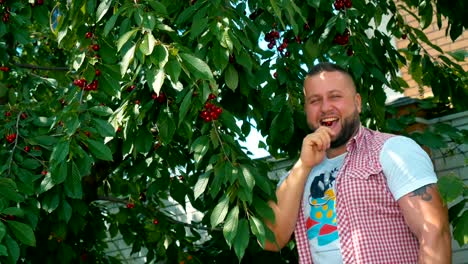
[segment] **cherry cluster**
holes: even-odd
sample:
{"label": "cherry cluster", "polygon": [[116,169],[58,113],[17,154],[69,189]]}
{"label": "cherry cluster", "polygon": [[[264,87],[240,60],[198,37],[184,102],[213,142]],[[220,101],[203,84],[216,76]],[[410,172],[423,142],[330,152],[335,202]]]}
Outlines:
{"label": "cherry cluster", "polygon": [[335,0],[334,5],[335,9],[337,10],[341,10],[346,8],[350,8],[352,7],[352,3],[351,0]]}
{"label": "cherry cluster", "polygon": [[[8,7],[5,7],[5,12],[3,13],[2,20],[5,24],[6,23],[9,21],[10,17],[10,7],[6,6]],[[2,5],[6,2],[4,1],[0,1],[0,5],[1,3]]]}
{"label": "cherry cluster", "polygon": [[340,45],[344,45],[348,44],[350,35],[350,33],[348,29],[344,29],[346,30],[342,33],[344,34],[336,34],[336,36],[334,38],[333,42]]}
{"label": "cherry cluster", "polygon": [[207,101],[204,106],[200,114],[200,118],[202,118],[205,122],[209,122],[213,120],[217,120],[222,112],[222,108],[218,106],[217,106],[211,102],[212,100],[216,99],[216,96],[214,94],[210,94]]}
{"label": "cherry cluster", "polygon": [[98,80],[96,79],[92,81],[92,82],[88,84],[86,80],[87,79],[82,78],[80,79],[74,80],[73,84],[81,88],[82,90],[87,91],[96,91],[98,87]]}
{"label": "cherry cluster", "polygon": [[276,44],[276,40],[280,38],[280,35],[278,31],[274,30],[273,30],[269,32],[265,35],[265,41],[269,42],[268,47],[270,49],[272,49]]}
{"label": "cherry cluster", "polygon": [[4,66],[0,66],[0,71],[7,72],[10,70],[9,67]]}
{"label": "cherry cluster", "polygon": [[17,136],[17,134],[16,133],[12,133],[5,136],[5,137],[8,143],[10,143],[14,142]]}
{"label": "cherry cluster", "polygon": [[152,97],[152,99],[157,101],[158,103],[162,103],[166,101],[167,97],[166,97],[165,93],[161,92],[160,93],[158,96],[157,94],[153,92]]}

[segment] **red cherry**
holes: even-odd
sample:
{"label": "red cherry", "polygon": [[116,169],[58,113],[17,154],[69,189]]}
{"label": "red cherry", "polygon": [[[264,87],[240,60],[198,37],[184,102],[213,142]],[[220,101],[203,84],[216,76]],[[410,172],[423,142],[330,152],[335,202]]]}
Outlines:
{"label": "red cherry", "polygon": [[37,0],[36,3],[38,5],[43,5],[44,1],[45,0]]}
{"label": "red cherry", "polygon": [[216,99],[216,95],[215,95],[211,93],[210,95],[209,93],[208,100],[211,100]]}
{"label": "red cherry", "polygon": [[99,51],[100,50],[100,46],[98,44],[94,44],[93,46],[92,44],[92,49],[95,51]]}
{"label": "red cherry", "polygon": [[278,77],[278,73],[276,72],[275,71],[273,75],[275,79],[276,78]]}
{"label": "red cherry", "polygon": [[135,99],[135,104],[138,105],[142,102],[141,101],[137,99],[136,101]]}
{"label": "red cherry", "polygon": [[29,146],[25,146],[24,149],[25,152],[30,152],[30,147]]}
{"label": "red cherry", "polygon": [[84,132],[87,137],[91,137],[91,133],[92,132],[86,131]]}
{"label": "red cherry", "polygon": [[153,219],[153,224],[155,225],[159,224],[159,223],[158,219]]}
{"label": "red cherry", "polygon": [[129,209],[133,209],[135,206],[135,204],[133,203],[127,203],[126,207]]}
{"label": "red cherry", "polygon": [[6,113],[5,111],[5,117],[10,117],[11,116],[11,112],[7,111]]}
{"label": "red cherry", "polygon": [[304,30],[310,30],[310,28],[309,24],[304,24]]}
{"label": "red cherry", "polygon": [[48,171],[46,170],[44,170],[40,173],[44,176],[47,175]]}
{"label": "red cherry", "polygon": [[25,113],[21,113],[20,118],[24,120],[25,119],[27,118],[27,114]]}
{"label": "red cherry", "polygon": [[7,72],[9,71],[9,68],[5,66],[1,66],[0,69],[0,71]]}
{"label": "red cherry", "polygon": [[6,218],[8,220],[14,220],[17,218],[13,215],[7,215]]}
{"label": "red cherry", "polygon": [[95,75],[98,76],[102,75],[101,74],[101,71],[98,69],[95,70]]}
{"label": "red cherry", "polygon": [[92,38],[93,37],[93,33],[91,32],[86,32],[85,37],[88,38]]}
{"label": "red cherry", "polygon": [[354,53],[353,49],[352,48],[348,48],[347,53],[348,56],[352,56]]}
{"label": "red cherry", "polygon": [[407,34],[403,34],[401,37],[402,39],[406,39],[407,38]]}
{"label": "red cherry", "polygon": [[166,93],[161,92],[157,98],[155,99],[160,103],[161,103],[165,102],[167,98],[165,94]]}
{"label": "red cherry", "polygon": [[137,87],[134,85],[132,85],[127,88],[127,92],[131,92]]}
{"label": "red cherry", "polygon": [[352,7],[352,3],[351,0],[345,0],[344,2],[344,6],[347,8],[351,8]]}

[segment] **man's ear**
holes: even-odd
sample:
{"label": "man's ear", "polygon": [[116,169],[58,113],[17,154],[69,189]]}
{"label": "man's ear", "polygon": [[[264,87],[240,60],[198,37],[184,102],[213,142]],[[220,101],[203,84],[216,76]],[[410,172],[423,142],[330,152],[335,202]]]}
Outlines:
{"label": "man's ear", "polygon": [[360,94],[358,93],[356,93],[355,98],[355,103],[359,113],[361,113],[362,104],[362,100]]}

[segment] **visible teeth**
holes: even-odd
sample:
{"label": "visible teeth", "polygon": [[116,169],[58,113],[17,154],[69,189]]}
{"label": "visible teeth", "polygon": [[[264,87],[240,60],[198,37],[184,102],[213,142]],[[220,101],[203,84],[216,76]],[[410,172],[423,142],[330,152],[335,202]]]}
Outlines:
{"label": "visible teeth", "polygon": [[321,120],[323,121],[321,122],[332,122],[338,119],[336,118],[326,118]]}

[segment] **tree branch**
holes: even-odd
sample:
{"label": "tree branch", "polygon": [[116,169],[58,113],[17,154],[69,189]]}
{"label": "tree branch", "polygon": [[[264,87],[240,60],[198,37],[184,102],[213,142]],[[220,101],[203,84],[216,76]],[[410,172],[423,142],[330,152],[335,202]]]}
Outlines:
{"label": "tree branch", "polygon": [[15,66],[22,68],[37,70],[57,71],[68,71],[71,70],[67,67],[59,67],[45,66],[41,66],[29,64],[14,63]]}

